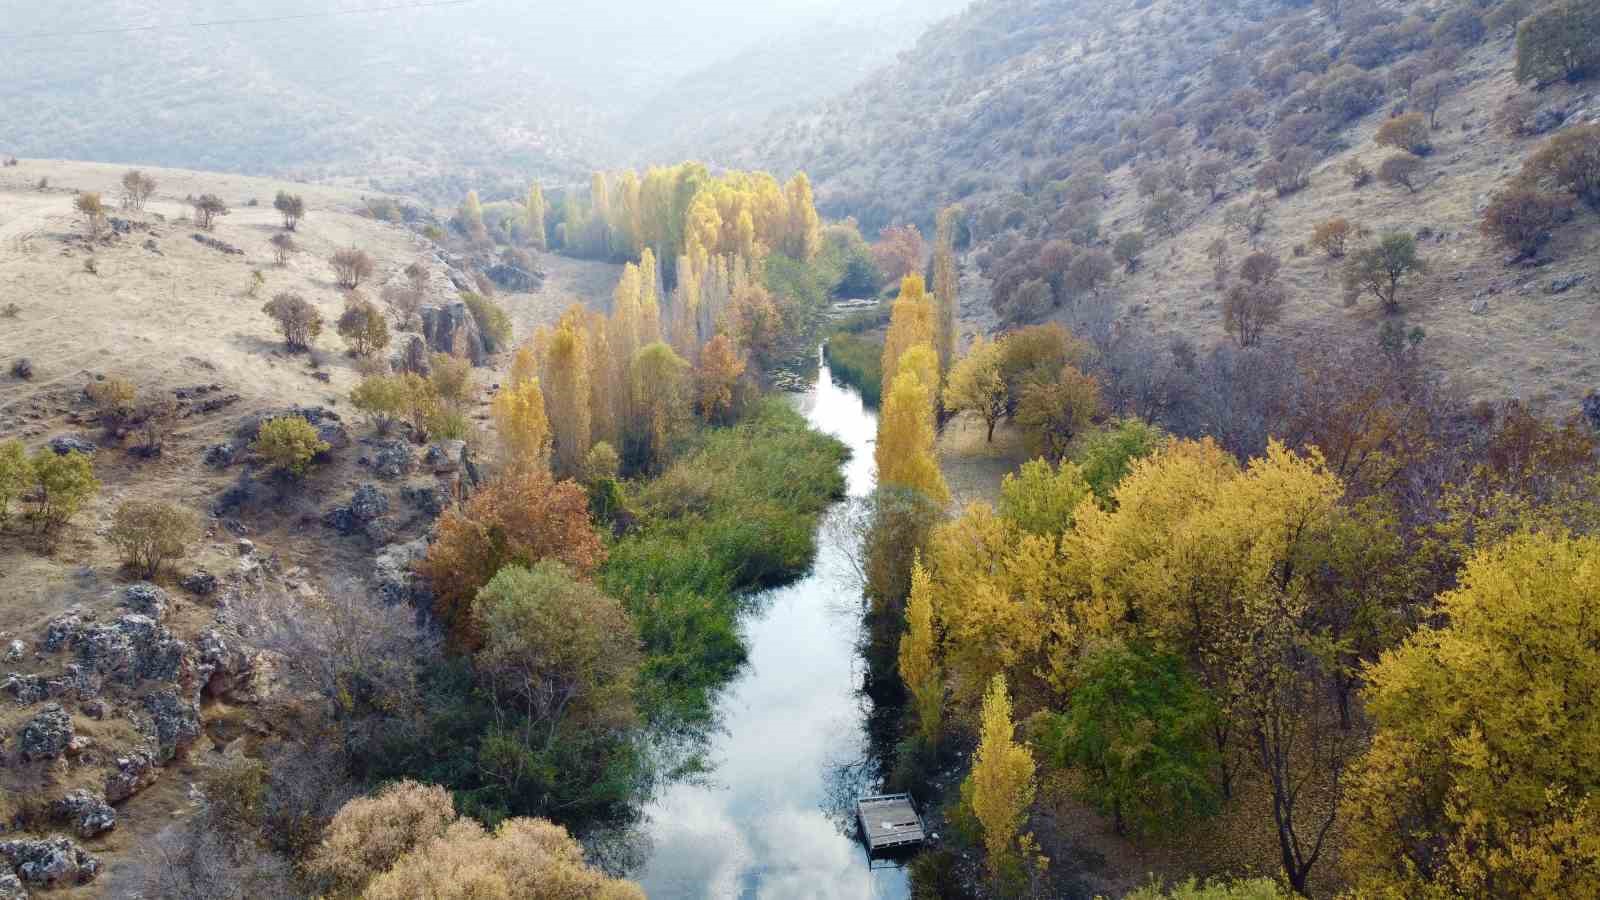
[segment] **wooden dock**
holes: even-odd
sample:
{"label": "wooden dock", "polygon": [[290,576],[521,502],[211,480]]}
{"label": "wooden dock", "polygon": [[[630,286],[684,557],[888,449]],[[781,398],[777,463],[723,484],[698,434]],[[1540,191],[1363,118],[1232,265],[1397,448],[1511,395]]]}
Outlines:
{"label": "wooden dock", "polygon": [[908,793],[860,797],[857,802],[858,821],[869,852],[874,853],[911,848],[921,845],[925,839],[924,825]]}

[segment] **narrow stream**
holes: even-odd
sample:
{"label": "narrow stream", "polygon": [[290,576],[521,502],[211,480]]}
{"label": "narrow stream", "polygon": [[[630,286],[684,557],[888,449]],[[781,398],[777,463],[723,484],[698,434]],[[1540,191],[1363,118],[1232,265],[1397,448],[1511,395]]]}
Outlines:
{"label": "narrow stream", "polygon": [[[902,869],[870,869],[862,846],[855,840],[848,802],[877,788],[877,770],[869,759],[862,698],[857,694],[863,664],[857,652],[861,610],[859,586],[848,562],[853,549],[841,545],[849,530],[819,526],[817,562],[806,578],[760,597],[742,623],[749,650],[748,664],[719,700],[722,731],[713,738],[707,783],[679,783],[664,790],[647,809],[644,826],[652,846],[647,864],[636,875],[650,898],[905,898],[908,886]],[[824,362],[815,385],[795,400],[813,426],[844,441],[854,454],[846,467],[851,497],[865,496],[873,488],[876,418],[854,390],[834,382]],[[832,519],[846,514],[841,503],[827,514]]]}

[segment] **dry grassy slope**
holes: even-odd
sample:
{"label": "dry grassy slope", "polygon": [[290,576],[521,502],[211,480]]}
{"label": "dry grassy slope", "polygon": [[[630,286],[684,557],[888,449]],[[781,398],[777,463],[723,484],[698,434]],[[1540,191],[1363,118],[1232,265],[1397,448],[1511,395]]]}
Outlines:
{"label": "dry grassy slope", "polygon": [[[108,617],[125,576],[104,538],[113,508],[123,499],[157,497],[205,512],[240,469],[212,470],[201,461],[203,447],[225,439],[246,413],[298,404],[326,404],[341,411],[357,439],[367,434],[341,399],[358,376],[330,327],[320,341],[327,384],[314,380],[305,355],[285,355],[260,307],[274,291],[296,291],[318,305],[330,320],[342,302],[325,259],[334,249],[354,244],[370,252],[379,262],[375,288],[417,259],[433,265],[435,291],[442,297],[450,290],[432,246],[404,229],[354,215],[359,197],[349,191],[228,175],[149,169],[161,186],[147,213],[132,216],[157,230],[160,256],[143,247],[148,234],[138,231],[96,251],[99,275],[85,273],[82,245],[65,237],[82,229],[72,210],[74,189],[110,192],[124,170],[118,166],[31,160],[0,172],[0,307],[17,303],[18,317],[0,320],[0,439],[21,437],[31,448],[62,432],[98,437],[80,390],[96,374],[125,377],[151,392],[216,382],[242,399],[231,408],[182,420],[162,456],[147,461],[117,450],[99,451],[94,464],[104,489],[52,547],[44,547],[17,525],[0,532],[0,639],[22,638],[31,649],[22,661],[0,667],[3,672],[58,674],[66,658],[35,656],[31,650],[47,621],[75,603]],[[322,510],[346,501],[355,487],[372,479],[356,462],[359,446],[335,454],[284,500],[245,518],[249,537],[293,579],[320,586],[366,577],[373,550],[360,538],[343,538],[316,523]],[[220,756],[203,737],[187,760],[120,808],[117,830],[85,844],[107,864],[107,872],[83,895],[127,896],[156,833],[191,806],[186,787]],[[552,258],[542,261],[550,276],[539,295],[500,295],[521,338],[572,302],[607,303],[618,276],[617,267]],[[0,767],[0,821],[9,820],[12,802],[44,792],[53,797],[80,783],[97,784],[104,774],[76,767],[44,778],[38,771]],[[216,192],[234,207],[211,236],[245,250],[245,256],[226,255],[191,240],[196,229],[180,220],[183,195]],[[285,267],[275,267],[268,242],[280,222],[269,202],[280,187],[303,194],[310,210],[295,238],[305,250]],[[183,573],[201,566],[221,576],[240,566],[234,535],[211,520],[206,538],[181,565]],[[216,616],[209,602],[184,593],[169,574],[166,586],[176,602],[169,623],[185,639],[210,625]],[[79,730],[112,747],[132,742],[124,720],[74,717]],[[19,709],[0,702],[0,748],[9,753],[12,733],[37,708]],[[235,732],[259,712],[213,706],[204,711],[210,728],[227,719]],[[408,522],[409,506],[391,496],[394,522],[407,537],[426,522]],[[22,355],[35,362],[35,378],[24,382],[9,374],[13,360]],[[267,283],[256,299],[246,296],[252,268],[263,271]],[[51,191],[33,190],[40,177],[49,177]],[[485,369],[479,381],[492,384],[497,374]]]}
{"label": "dry grassy slope", "polygon": [[[1509,137],[1491,121],[1505,97],[1527,89],[1511,79],[1513,58],[1509,41],[1492,41],[1473,50],[1457,72],[1465,87],[1448,96],[1439,114],[1434,153],[1426,160],[1427,184],[1414,194],[1376,182],[1357,191],[1342,170],[1348,159],[1358,156],[1373,170],[1393,150],[1373,145],[1372,139],[1388,108],[1370,114],[1343,134],[1350,148],[1319,164],[1308,190],[1271,202],[1269,225],[1259,244],[1284,259],[1282,278],[1291,291],[1283,321],[1267,338],[1309,347],[1329,342],[1374,347],[1382,313],[1370,296],[1346,309],[1338,264],[1312,252],[1296,258],[1292,248],[1306,243],[1316,222],[1341,215],[1374,231],[1430,229],[1435,236],[1420,245],[1431,272],[1403,290],[1403,319],[1426,330],[1424,354],[1474,398],[1518,397],[1565,415],[1600,381],[1600,217],[1587,210],[1558,230],[1550,250],[1556,262],[1534,270],[1504,265],[1509,255],[1478,232],[1479,214],[1487,198],[1520,170],[1523,159],[1545,139]],[[1187,336],[1202,346],[1224,341],[1219,293],[1213,290],[1205,247],[1221,234],[1224,207],[1249,198],[1253,189],[1241,188],[1192,216],[1181,235],[1151,244],[1141,271],[1121,282],[1122,310],[1132,325],[1160,336]],[[1141,205],[1126,167],[1112,178],[1120,193],[1104,219],[1103,234],[1141,228]],[[1552,278],[1584,272],[1589,280],[1563,294],[1546,293]],[[1548,88],[1540,97],[1550,103],[1595,89],[1592,84]],[[1231,237],[1235,262],[1249,251],[1237,237]],[[1482,315],[1470,311],[1476,297],[1488,301]],[[1254,168],[1235,172],[1247,185]]]}

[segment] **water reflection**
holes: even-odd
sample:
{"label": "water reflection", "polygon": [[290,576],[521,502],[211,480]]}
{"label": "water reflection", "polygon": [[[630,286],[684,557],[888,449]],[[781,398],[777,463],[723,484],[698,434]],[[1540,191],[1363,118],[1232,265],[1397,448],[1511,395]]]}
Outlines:
{"label": "water reflection", "polygon": [[[862,663],[857,651],[861,635],[860,583],[854,574],[851,528],[840,527],[851,506],[837,504],[819,530],[817,565],[805,579],[761,597],[742,622],[749,651],[748,664],[719,700],[721,730],[709,743],[710,773],[701,783],[678,783],[664,789],[646,811],[645,829],[653,847],[647,864],[635,875],[651,898],[904,898],[908,892],[903,870],[870,870],[862,846],[854,840],[850,806],[857,794],[876,789],[881,776],[869,745],[860,693]],[[834,382],[824,364],[815,385],[796,401],[812,425],[843,440],[854,451],[846,471],[850,496],[862,497],[873,489],[876,418],[854,391]]]}

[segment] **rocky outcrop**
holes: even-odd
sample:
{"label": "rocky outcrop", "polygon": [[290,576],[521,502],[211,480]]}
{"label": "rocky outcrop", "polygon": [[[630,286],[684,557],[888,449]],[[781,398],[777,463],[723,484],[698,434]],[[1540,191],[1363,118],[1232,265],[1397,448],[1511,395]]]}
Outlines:
{"label": "rocky outcrop", "polygon": [[86,455],[93,455],[97,450],[97,444],[81,436],[73,435],[61,435],[53,438],[49,441],[50,448],[58,455],[66,455],[72,451]]}
{"label": "rocky outcrop", "polygon": [[538,291],[542,286],[544,279],[544,273],[537,270],[530,271],[508,263],[502,262],[490,266],[485,273],[499,288],[509,291],[530,293]]}
{"label": "rocky outcrop", "polygon": [[29,895],[20,878],[12,872],[6,871],[0,871],[0,900],[29,900]]}
{"label": "rocky outcrop", "polygon": [[204,597],[212,595],[216,591],[218,584],[218,578],[204,569],[200,569],[183,578],[180,584],[187,591],[197,596]]}
{"label": "rocky outcrop", "polygon": [[262,425],[275,419],[291,416],[296,416],[319,428],[325,425],[341,423],[341,419],[337,412],[318,406],[294,407],[250,415],[241,420],[234,430],[234,439],[247,445],[256,439]]}
{"label": "rocky outcrop", "polygon": [[388,532],[381,519],[389,511],[389,499],[373,485],[362,485],[356,489],[349,504],[331,509],[323,515],[323,523],[345,535],[365,533],[380,541]]}
{"label": "rocky outcrop", "polygon": [[56,818],[69,824],[81,838],[90,839],[113,829],[117,821],[116,811],[102,799],[85,790],[80,789],[71,792],[52,803],[52,813]]}
{"label": "rocky outcrop", "polygon": [[23,885],[50,889],[87,884],[95,879],[101,867],[99,860],[68,837],[55,836],[47,839],[33,840],[14,840],[0,842],[0,856],[9,862]]}
{"label": "rocky outcrop", "polygon": [[398,373],[412,373],[425,377],[431,373],[428,344],[422,336],[413,334],[406,337],[403,344],[391,363],[393,369]]}
{"label": "rocky outcrop", "polygon": [[427,555],[428,545],[426,539],[418,539],[412,542],[392,544],[385,547],[375,556],[372,576],[375,590],[384,602],[394,605],[406,603],[422,606],[431,604],[431,595],[426,582],[415,573],[415,566]]}
{"label": "rocky outcrop", "polygon": [[115,804],[123,801],[143,790],[157,779],[159,771],[153,754],[145,750],[139,750],[116,759],[116,770],[108,775],[104,792],[107,802]]}
{"label": "rocky outcrop", "polygon": [[182,699],[175,690],[167,689],[153,692],[143,697],[143,705],[150,718],[154,738],[156,742],[156,760],[163,765],[184,754],[201,733],[199,713],[195,704]]}
{"label": "rocky outcrop", "polygon": [[228,255],[245,255],[243,250],[220,240],[201,234],[196,233],[191,236],[198,243]]}
{"label": "rocky outcrop", "polygon": [[152,584],[143,582],[128,587],[124,592],[121,605],[138,614],[146,616],[158,622],[165,618],[170,600],[166,592]]}
{"label": "rocky outcrop", "polygon": [[23,726],[18,735],[18,745],[23,761],[29,761],[59,758],[65,754],[74,736],[74,730],[70,715],[57,703],[50,703]]}
{"label": "rocky outcrop", "polygon": [[396,479],[408,475],[415,469],[416,461],[411,446],[403,440],[391,440],[378,443],[376,452],[371,459],[372,471],[377,477],[385,479]]}
{"label": "rocky outcrop", "polygon": [[256,679],[259,669],[259,658],[257,654],[247,651],[237,639],[225,635],[217,629],[208,629],[196,638],[195,643],[200,659],[199,672],[202,694],[207,697],[227,699],[231,702],[254,702],[258,697]]}
{"label": "rocky outcrop", "polygon": [[487,355],[487,346],[475,320],[464,301],[455,301],[440,305],[426,305],[421,308],[422,332],[429,348],[435,352],[452,353],[469,359],[473,365],[481,365]]}

